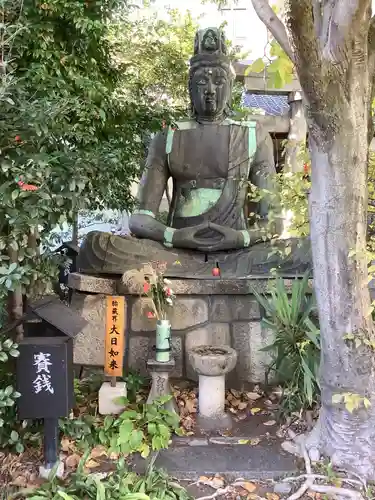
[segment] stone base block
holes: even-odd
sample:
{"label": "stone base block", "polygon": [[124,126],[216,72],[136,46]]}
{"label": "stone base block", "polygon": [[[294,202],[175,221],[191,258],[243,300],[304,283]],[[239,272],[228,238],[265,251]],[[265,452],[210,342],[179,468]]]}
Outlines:
{"label": "stone base block", "polygon": [[152,382],[151,389],[147,401],[148,404],[152,404],[157,399],[164,396],[172,396],[170,400],[165,403],[164,408],[168,411],[178,413],[176,402],[173,396],[169,380],[169,373],[174,370],[175,363],[173,359],[168,362],[158,362],[153,359],[148,360],[147,365],[150,371]]}
{"label": "stone base block", "polygon": [[[171,286],[176,296],[170,319],[172,324],[171,337],[172,355],[175,361],[175,366],[169,378],[186,378],[197,380],[197,376],[189,360],[188,351],[199,345],[225,345],[234,348],[239,356],[235,369],[226,377],[230,386],[240,388],[245,382],[256,383],[264,383],[268,365],[271,361],[269,353],[259,350],[274,341],[274,333],[260,322],[263,313],[254,294],[254,290],[261,294],[266,293],[270,283],[269,276],[240,279],[171,279]],[[103,366],[106,308],[106,295],[125,294],[127,304],[125,333],[127,341],[126,368],[135,371],[144,377],[149,375],[146,364],[148,359],[154,355],[156,320],[148,318],[144,307],[147,300],[130,289],[125,289],[120,278],[101,278],[73,273],[69,277],[70,287],[79,291],[73,294],[71,307],[80,313],[88,322],[87,327],[75,338],[74,361],[77,365]],[[284,280],[288,290],[294,281],[288,278]]]}
{"label": "stone base block", "polygon": [[233,426],[233,421],[231,417],[228,413],[223,413],[221,416],[217,415],[214,417],[207,417],[200,415],[197,416],[197,420],[196,425],[199,430],[203,432],[212,432],[230,430]]}
{"label": "stone base block", "polygon": [[127,396],[127,390],[125,382],[117,382],[116,386],[112,387],[109,382],[104,382],[101,387],[99,391],[99,413],[102,415],[116,415],[121,413],[125,409],[124,405],[118,404],[115,399]]}
{"label": "stone base block", "polygon": [[[39,477],[48,481],[53,470],[54,472],[55,467],[49,468],[51,467],[40,466],[39,469]],[[59,460],[57,467],[56,473],[56,477],[60,479],[63,478],[64,474],[64,463],[60,461]]]}

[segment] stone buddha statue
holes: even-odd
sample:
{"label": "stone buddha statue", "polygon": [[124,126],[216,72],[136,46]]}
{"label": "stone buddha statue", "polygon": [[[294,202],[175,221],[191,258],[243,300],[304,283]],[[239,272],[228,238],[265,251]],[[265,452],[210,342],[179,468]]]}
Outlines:
{"label": "stone buddha statue", "polygon": [[[132,215],[129,222],[131,236],[120,236],[99,232],[88,233],[79,253],[77,267],[81,273],[120,275],[147,262],[160,261],[167,263],[167,275],[171,277],[211,278],[213,267],[219,267],[222,278],[244,277],[269,273],[273,268],[286,275],[300,274],[310,267],[311,258],[307,243],[299,245],[297,240],[272,240],[270,236],[277,233],[277,227],[270,228],[269,213],[273,208],[265,198],[257,202],[249,201],[249,184],[270,191],[274,189],[273,182],[275,171],[272,140],[269,134],[256,121],[236,122],[230,119],[231,93],[235,75],[227,53],[224,36],[220,29],[211,28],[197,31],[193,55],[190,62],[189,87],[192,117],[156,134],[151,144],[144,172],[140,184],[138,209]],[[173,179],[173,193],[166,225],[156,218],[169,178]]]}

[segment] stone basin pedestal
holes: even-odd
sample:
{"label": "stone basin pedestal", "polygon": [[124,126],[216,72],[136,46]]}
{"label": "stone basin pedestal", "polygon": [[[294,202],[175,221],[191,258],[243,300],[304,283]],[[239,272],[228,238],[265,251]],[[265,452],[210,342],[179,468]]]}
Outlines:
{"label": "stone basin pedestal", "polygon": [[171,399],[165,403],[164,408],[171,412],[178,413],[176,402],[173,396],[169,380],[170,373],[175,369],[175,362],[173,358],[166,362],[159,362],[152,358],[147,361],[147,367],[151,376],[152,383],[150,392],[147,400],[147,404],[152,404],[157,399],[164,396],[171,396]]}
{"label": "stone basin pedestal", "polygon": [[226,374],[233,370],[237,361],[237,352],[229,346],[224,345],[222,346],[199,346],[192,349],[188,352],[190,362],[199,377],[198,419],[197,423],[201,430],[212,431],[229,429],[232,425],[232,421],[229,415],[225,413],[225,378]]}

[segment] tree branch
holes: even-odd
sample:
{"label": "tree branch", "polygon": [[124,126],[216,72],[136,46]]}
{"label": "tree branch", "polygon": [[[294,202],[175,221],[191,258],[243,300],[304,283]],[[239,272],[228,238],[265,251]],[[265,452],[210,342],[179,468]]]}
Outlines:
{"label": "tree branch", "polygon": [[326,37],[322,44],[323,54],[324,58],[334,63],[339,63],[346,62],[347,46],[350,46],[350,42],[348,39],[348,34],[351,33],[351,39],[368,23],[368,14],[371,4],[370,0],[359,0],[348,2],[342,2],[342,0],[326,0],[326,5],[324,11],[324,19],[323,23],[327,28]]}
{"label": "tree branch", "polygon": [[291,46],[289,40],[287,32],[285,27],[281,20],[277,16],[271,7],[268,0],[251,0],[255,11],[259,18],[265,25],[290,59],[294,62],[294,54]]}

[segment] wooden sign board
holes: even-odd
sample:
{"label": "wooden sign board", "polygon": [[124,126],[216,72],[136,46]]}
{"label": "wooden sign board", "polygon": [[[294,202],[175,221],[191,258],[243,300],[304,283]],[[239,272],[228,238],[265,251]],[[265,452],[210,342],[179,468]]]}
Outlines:
{"label": "wooden sign board", "polygon": [[122,296],[107,296],[106,313],[105,351],[105,360],[104,371],[107,376],[114,377],[121,377],[123,374],[123,369],[125,342],[126,307],[125,298]]}

